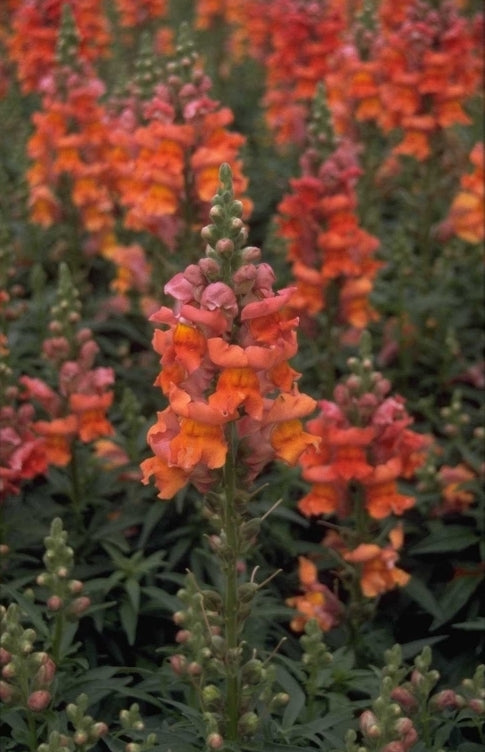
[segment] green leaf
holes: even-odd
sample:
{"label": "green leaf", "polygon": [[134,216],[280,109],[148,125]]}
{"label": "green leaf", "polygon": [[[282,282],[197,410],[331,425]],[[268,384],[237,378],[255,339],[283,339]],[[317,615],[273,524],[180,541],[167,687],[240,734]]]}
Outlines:
{"label": "green leaf", "polygon": [[6,586],[2,586],[2,591],[8,594],[12,600],[16,601],[23,612],[27,615],[38,635],[46,638],[49,634],[49,628],[48,626],[42,617],[41,608],[23,595]]}
{"label": "green leaf", "polygon": [[283,714],[282,725],[284,729],[288,729],[292,727],[300,714],[305,705],[306,697],[300,686],[297,682],[286,669],[279,665],[276,670],[276,677],[282,688],[289,695],[290,699]]}
{"label": "green leaf", "polygon": [[476,631],[485,632],[485,617],[478,617],[474,619],[466,622],[462,622],[453,624],[453,628],[459,629],[467,631]]}
{"label": "green leaf", "polygon": [[484,576],[469,575],[471,576],[462,576],[451,581],[448,585],[441,600],[440,598],[439,606],[442,613],[441,616],[436,616],[430,628],[432,631],[436,629],[452,619],[469,600],[480,583],[484,580]]}
{"label": "green leaf", "polygon": [[134,612],[138,614],[139,610],[140,596],[140,586],[137,580],[131,577],[126,580],[124,587],[129,597]]}
{"label": "green leaf", "polygon": [[122,627],[127,637],[128,643],[132,646],[135,642],[138,619],[138,613],[134,608],[129,598],[125,598],[122,602],[120,608],[120,618]]}
{"label": "green leaf", "polygon": [[422,581],[414,577],[413,576],[405,587],[405,592],[428,613],[435,617],[435,619],[441,619],[444,615],[440,604],[436,600],[432,593]]}
{"label": "green leaf", "polygon": [[428,636],[422,639],[412,641],[408,643],[401,645],[403,659],[408,660],[412,658],[422,651],[423,648],[427,646],[431,646],[440,642],[447,638],[441,634],[440,636],[430,637]]}
{"label": "green leaf", "polygon": [[161,518],[165,513],[167,508],[165,504],[155,501],[149,508],[144,520],[142,529],[138,545],[142,548],[145,547],[151,533]]}
{"label": "green leaf", "polygon": [[470,529],[460,525],[440,525],[440,527],[432,531],[425,539],[411,547],[409,551],[411,555],[419,554],[438,553],[446,552],[461,551],[476,544],[480,540],[478,535]]}
{"label": "green leaf", "polygon": [[142,592],[152,601],[165,609],[170,613],[177,611],[180,607],[181,603],[179,599],[174,596],[169,594],[163,589],[152,586],[142,587]]}

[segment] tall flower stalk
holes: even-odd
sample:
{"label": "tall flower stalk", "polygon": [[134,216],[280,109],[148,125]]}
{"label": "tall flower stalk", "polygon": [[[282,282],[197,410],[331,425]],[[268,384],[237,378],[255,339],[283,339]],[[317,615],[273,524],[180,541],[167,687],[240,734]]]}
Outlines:
{"label": "tall flower stalk", "polygon": [[224,163],[220,169],[220,187],[209,212],[213,223],[202,229],[202,237],[207,241],[206,256],[176,275],[165,286],[165,292],[176,299],[173,308],[162,306],[150,319],[169,328],[155,331],[152,345],[161,356],[161,371],[156,382],[170,403],[148,432],[148,442],[154,454],[141,464],[145,484],[153,476],[161,499],[169,499],[190,482],[205,495],[205,512],[214,529],[210,545],[220,564],[224,582],[222,595],[200,589],[193,579],[180,595],[190,607],[176,614],[176,623],[183,627],[177,635],[177,641],[184,645],[185,654],[173,657],[175,671],[188,674],[199,695],[208,730],[207,744],[213,748],[254,734],[259,724],[254,704],[267,696],[270,673],[254,655],[248,655],[241,633],[259,587],[253,575],[249,581],[242,581],[239,565],[254,544],[260,521],[251,517],[248,507],[253,481],[269,462],[278,459],[294,465],[305,448],[319,441],[302,429],[301,418],[311,412],[317,403],[296,388],[297,373],[287,362],[297,352],[296,329],[299,320],[286,309],[292,290],[273,291],[274,274],[269,264],[259,263],[260,249],[246,246],[247,232],[241,218],[242,204],[234,199],[230,166]]}

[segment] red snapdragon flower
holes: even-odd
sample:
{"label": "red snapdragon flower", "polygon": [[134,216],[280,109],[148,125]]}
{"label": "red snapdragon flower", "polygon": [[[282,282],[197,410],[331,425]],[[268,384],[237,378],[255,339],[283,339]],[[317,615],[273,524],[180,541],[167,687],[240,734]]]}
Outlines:
{"label": "red snapdragon flower", "polygon": [[338,286],[338,318],[341,323],[359,329],[364,328],[377,315],[368,302],[373,280],[381,264],[374,256],[380,241],[360,227],[357,215],[357,201],[356,184],[361,172],[358,162],[356,147],[349,141],[342,141],[326,159],[317,160],[312,146],[304,154],[301,161],[303,175],[290,181],[292,192],[283,198],[278,207],[277,233],[287,241],[288,257],[297,286],[289,305],[308,321],[327,306],[327,295],[330,285]]}
{"label": "red snapdragon flower", "polygon": [[362,390],[362,380],[351,375],[336,387],[333,402],[325,400],[319,401],[320,415],[307,423],[307,429],[322,439],[319,448],[309,450],[301,456],[302,476],[312,484],[309,493],[299,501],[299,510],[306,515],[335,513],[342,519],[353,513],[349,485],[361,487],[365,509],[371,518],[379,520],[394,514],[400,516],[415,503],[415,498],[399,493],[397,483],[400,478],[411,478],[424,461],[429,439],[409,429],[412,420],[406,410],[404,400],[399,396],[389,396],[390,384],[376,372],[367,392]]}
{"label": "red snapdragon flower", "polygon": [[11,22],[12,31],[7,40],[8,54],[17,66],[17,74],[23,93],[38,91],[44,76],[51,74],[56,66],[56,48],[60,26],[63,6],[68,4],[78,30],[80,44],[78,52],[79,59],[83,61],[92,61],[108,55],[110,40],[110,30],[101,0],[84,0],[80,3],[73,0],[20,0],[14,7]]}

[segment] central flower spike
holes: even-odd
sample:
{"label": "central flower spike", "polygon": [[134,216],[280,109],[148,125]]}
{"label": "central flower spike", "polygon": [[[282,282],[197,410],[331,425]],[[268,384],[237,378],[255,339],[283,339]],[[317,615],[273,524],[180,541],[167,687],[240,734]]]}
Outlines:
{"label": "central flower spike", "polygon": [[268,264],[259,263],[260,249],[246,246],[247,232],[241,219],[242,203],[234,200],[231,170],[225,163],[220,169],[220,188],[213,200],[210,216],[213,223],[202,229],[202,236],[207,242],[205,257],[174,276],[165,286],[164,291],[176,300],[172,308],[162,306],[150,319],[167,328],[154,330],[153,347],[160,356],[161,371],[156,380],[169,404],[148,432],[148,443],[154,455],[141,463],[145,485],[153,475],[160,499],[168,499],[190,482],[201,492],[219,488],[228,452],[232,453],[241,483],[249,485],[269,462],[277,458],[294,465],[308,445],[318,446],[318,439],[303,430],[301,419],[313,411],[316,401],[297,391],[296,381],[300,375],[286,361],[297,352],[296,328],[299,320],[286,307],[294,290],[287,288],[275,293],[272,288],[275,276]]}

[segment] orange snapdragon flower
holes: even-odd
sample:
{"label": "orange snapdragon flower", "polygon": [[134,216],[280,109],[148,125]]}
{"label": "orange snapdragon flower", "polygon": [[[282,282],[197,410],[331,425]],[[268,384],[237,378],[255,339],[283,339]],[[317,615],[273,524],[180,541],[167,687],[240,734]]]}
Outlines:
{"label": "orange snapdragon flower", "polygon": [[72,456],[72,443],[77,433],[78,427],[78,423],[77,419],[74,415],[70,414],[64,417],[56,418],[49,421],[45,420],[36,421],[33,425],[34,429],[38,435],[44,437],[44,441],[47,463],[54,466],[63,467],[67,465],[70,461]]}
{"label": "orange snapdragon flower", "polygon": [[295,632],[303,632],[306,622],[312,619],[316,619],[321,629],[327,631],[338,625],[342,618],[343,608],[337,597],[323,584],[319,582],[315,564],[307,557],[299,556],[299,578],[303,594],[286,599],[286,604],[298,610],[298,615],[291,620],[290,625]]}
{"label": "orange snapdragon flower", "polygon": [[[240,219],[241,203],[232,201],[229,207],[220,197],[233,189],[228,165],[220,172],[223,185],[214,201],[214,208],[229,214],[234,237],[220,237],[216,224],[203,229],[212,250],[208,257],[178,273],[165,285],[165,292],[175,298],[173,309],[163,306],[150,318],[156,323],[164,325],[168,329],[155,331],[153,345],[161,357],[161,373],[156,381],[169,401],[169,406],[159,414],[156,422],[148,431],[148,442],[154,455],[142,463],[143,483],[153,476],[161,499],[169,499],[178,490],[190,482],[203,492],[220,483],[228,452],[236,452],[238,473],[245,483],[250,482],[267,463],[278,457],[293,465],[305,448],[317,444],[317,439],[304,431],[300,420],[314,408],[314,400],[298,392],[293,379],[300,376],[285,363],[296,351],[295,329],[298,321],[285,313],[291,290],[283,290],[277,295],[272,290],[274,274],[268,265],[251,263],[259,257],[259,249],[242,247],[245,237]],[[230,257],[230,272],[224,267]]]}
{"label": "orange snapdragon flower", "polygon": [[409,581],[410,575],[403,570],[395,566],[398,556],[398,551],[402,547],[403,539],[402,527],[398,526],[389,532],[390,544],[383,548],[375,544],[362,543],[354,549],[343,553],[343,558],[348,562],[359,565],[361,573],[361,586],[363,594],[367,597],[374,598],[398,586],[405,586]]}
{"label": "orange snapdragon flower", "polygon": [[104,92],[104,85],[86,64],[80,72],[67,67],[61,68],[45,76],[40,87],[42,98],[41,109],[32,115],[34,130],[27,144],[27,150],[32,162],[27,174],[30,192],[29,203],[32,219],[47,227],[60,220],[67,208],[65,199],[66,187],[72,204],[78,211],[80,229],[96,236],[108,232],[114,225],[114,209],[113,184],[110,167],[104,159],[108,138],[104,108],[99,101]]}
{"label": "orange snapdragon flower", "polygon": [[191,59],[189,68],[177,58],[170,63],[170,71],[179,69],[179,75],[167,74],[153,85],[150,93],[142,92],[136,81],[132,82],[128,95],[123,98],[113,98],[106,106],[107,129],[104,160],[109,167],[107,187],[122,212],[124,226],[131,230],[147,231],[162,241],[168,251],[175,251],[179,237],[195,235],[200,231],[212,197],[217,190],[219,164],[225,160],[233,165],[234,183],[237,193],[242,196],[246,217],[251,212],[251,201],[243,195],[247,188],[239,153],[246,140],[242,135],[229,129],[233,119],[232,111],[209,97],[210,81],[199,66],[192,47],[184,58],[183,51],[185,42],[181,42],[178,55],[184,60]]}
{"label": "orange snapdragon flower", "polygon": [[483,142],[478,142],[471,151],[469,159],[473,167],[473,171],[462,176],[460,181],[461,189],[453,200],[447,220],[443,224],[450,227],[451,231],[463,240],[472,243],[479,243],[483,241],[485,234],[485,159]]}
{"label": "orange snapdragon flower", "polygon": [[415,498],[400,493],[396,484],[400,478],[410,478],[424,461],[429,439],[410,430],[411,418],[407,413],[402,398],[387,396],[391,386],[379,373],[374,372],[372,390],[360,394],[357,390],[362,389],[362,380],[350,376],[335,388],[335,402],[325,400],[319,401],[320,415],[307,422],[307,429],[322,440],[318,449],[310,449],[303,453],[300,460],[303,477],[312,484],[309,493],[300,500],[298,507],[305,516],[320,514],[337,514],[341,520],[352,515],[353,494],[358,488],[368,515],[374,520],[381,520],[393,514],[400,516],[415,503]]}
{"label": "orange snapdragon flower", "polygon": [[441,503],[434,512],[435,515],[441,516],[446,514],[455,513],[461,514],[467,510],[476,501],[476,492],[470,487],[470,483],[477,480],[477,476],[468,466],[460,462],[457,466],[451,466],[445,465],[441,466],[438,472],[438,481],[441,488]]}

